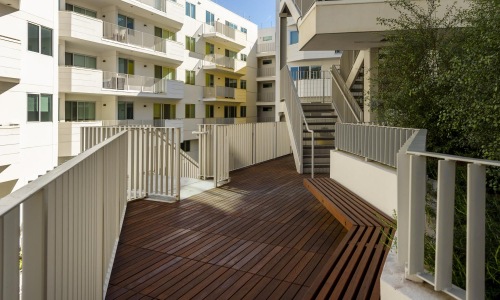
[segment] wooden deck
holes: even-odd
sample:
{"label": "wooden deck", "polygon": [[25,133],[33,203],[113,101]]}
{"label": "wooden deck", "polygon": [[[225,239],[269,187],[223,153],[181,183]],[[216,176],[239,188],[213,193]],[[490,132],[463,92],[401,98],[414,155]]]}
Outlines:
{"label": "wooden deck", "polygon": [[232,182],[221,188],[211,190],[174,204],[145,201],[129,202],[106,299],[204,299],[301,299],[345,235],[346,229],[303,187],[302,180],[306,177],[296,173],[292,157],[288,156],[267,163],[231,173]]}

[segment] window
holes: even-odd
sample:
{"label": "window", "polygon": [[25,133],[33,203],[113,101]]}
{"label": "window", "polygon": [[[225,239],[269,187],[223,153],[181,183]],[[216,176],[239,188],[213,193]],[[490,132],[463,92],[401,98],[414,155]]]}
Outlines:
{"label": "window", "polygon": [[195,104],[185,104],[185,118],[195,118]]}
{"label": "window", "polygon": [[246,34],[247,33],[247,29],[243,27],[240,27],[240,31]]}
{"label": "window", "polygon": [[264,59],[262,62],[263,65],[267,65],[272,64],[272,60],[270,59]]}
{"label": "window", "polygon": [[180,149],[186,152],[190,152],[190,140],[188,140],[183,142],[182,142],[180,146],[182,148]]}
{"label": "window", "polygon": [[176,80],[176,70],[172,68],[155,65],[155,78],[157,79],[161,79]]}
{"label": "window", "polygon": [[206,105],[205,108],[205,117],[208,118],[213,118],[214,116],[214,105]]}
{"label": "window", "polygon": [[154,112],[153,119],[175,119],[176,117],[176,105],[174,104],[163,104],[155,103],[154,106]]}
{"label": "window", "polygon": [[290,34],[290,45],[297,44],[299,40],[299,36],[298,31],[291,31]]}
{"label": "window", "polygon": [[228,21],[226,21],[225,24],[229,27],[235,29],[239,28],[238,27],[237,25]]}
{"label": "window", "polygon": [[131,102],[118,101],[118,120],[130,120],[134,119],[134,116],[133,103]]}
{"label": "window", "polygon": [[205,86],[210,87],[214,87],[214,75],[212,74],[206,74],[205,79],[206,79]]}
{"label": "window", "polygon": [[52,56],[52,29],[45,27],[39,26],[28,22],[28,50],[34,52],[40,53],[46,55]]}
{"label": "window", "polygon": [[246,89],[247,87],[247,81],[245,80],[240,80],[240,88],[242,89]]}
{"label": "window", "polygon": [[271,36],[265,36],[261,38],[263,39],[261,40],[266,41],[272,41],[273,37]]}
{"label": "window", "polygon": [[310,70],[311,78],[312,79],[320,79],[321,77],[321,66],[311,66]]}
{"label": "window", "polygon": [[298,67],[290,67],[291,75],[291,76],[293,80],[297,80],[298,78]]}
{"label": "window", "polygon": [[225,78],[225,87],[237,88],[237,79],[227,78]]}
{"label": "window", "polygon": [[206,11],[206,24],[208,24],[214,26],[215,24],[215,19],[214,14],[208,11]]}
{"label": "window", "polygon": [[52,122],[52,95],[46,94],[27,94],[27,122]]}
{"label": "window", "polygon": [[119,73],[133,75],[134,73],[135,65],[134,61],[129,59],[119,58],[118,63],[118,71]]}
{"label": "window", "polygon": [[270,82],[268,83],[263,83],[263,88],[272,88],[273,84]]}
{"label": "window", "polygon": [[207,42],[206,45],[206,51],[205,51],[207,55],[214,54],[215,52],[214,48],[215,50],[215,48],[213,44]]}
{"label": "window", "polygon": [[95,112],[95,108],[96,106],[95,102],[71,101],[65,101],[65,121],[81,121],[96,120]]}
{"label": "window", "polygon": [[68,66],[75,66],[92,69],[96,69],[97,68],[96,64],[97,58],[95,57],[88,56],[72,53],[66,52],[65,55],[65,65]]}
{"label": "window", "polygon": [[235,106],[224,106],[224,118],[235,118],[236,116],[237,107]]}
{"label": "window", "polygon": [[134,19],[126,16],[124,15],[118,14],[118,25],[125,28],[132,29],[133,31],[134,27]]}
{"label": "window", "polygon": [[169,40],[176,41],[176,33],[168,30],[169,29],[163,29],[155,26],[154,32],[155,30],[155,36],[158,37]]}
{"label": "window", "polygon": [[193,37],[186,36],[185,41],[186,46],[186,50],[188,50],[192,52],[195,52],[195,38]]}
{"label": "window", "polygon": [[299,80],[304,79],[309,79],[309,66],[300,66],[298,72],[299,72],[298,77]]}
{"label": "window", "polygon": [[267,111],[265,112],[269,111],[273,111],[273,107],[269,106],[266,106],[262,108],[262,111]]}
{"label": "window", "polygon": [[240,54],[240,60],[243,61],[247,61],[247,57],[249,57],[245,54]]}
{"label": "window", "polygon": [[89,16],[95,18],[97,18],[97,12],[92,10],[87,9],[76,5],[66,3],[66,11],[72,11],[81,14]]}
{"label": "window", "polygon": [[246,108],[248,107],[244,106],[240,106],[240,117],[246,117]]}
{"label": "window", "polygon": [[188,2],[186,2],[186,8],[185,6],[186,12],[185,10],[186,16],[192,17],[190,18],[196,19],[196,7],[195,5]]}
{"label": "window", "polygon": [[228,57],[235,59],[237,58],[237,53],[233,51],[226,49],[225,50],[225,56]]}
{"label": "window", "polygon": [[195,71],[186,70],[185,83],[186,84],[195,85]]}

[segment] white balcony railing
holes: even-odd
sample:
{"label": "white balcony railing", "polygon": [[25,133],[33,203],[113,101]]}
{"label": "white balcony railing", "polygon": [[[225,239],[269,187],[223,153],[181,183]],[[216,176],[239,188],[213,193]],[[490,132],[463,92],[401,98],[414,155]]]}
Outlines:
{"label": "white balcony railing", "polygon": [[237,61],[233,58],[218,54],[210,54],[205,56],[204,61],[208,62],[217,66],[218,66],[230,69],[235,69],[235,61]]}
{"label": "white balcony railing", "polygon": [[159,79],[151,77],[140,76],[136,75],[125,74],[113,72],[103,71],[103,88],[108,89],[130,91],[146,92],[151,93],[166,93],[166,79]]}
{"label": "white balcony railing", "polygon": [[14,163],[19,161],[20,147],[20,129],[19,125],[0,125],[0,166],[10,165]]}
{"label": "white balcony railing", "polygon": [[21,76],[21,58],[22,54],[21,47],[21,41],[17,39],[12,38],[0,35],[0,47],[1,51],[0,60],[0,82],[5,81],[15,83],[19,83]]}
{"label": "white balcony railing", "polygon": [[204,23],[203,26],[203,33],[206,34],[218,34],[231,40],[243,46],[245,46],[246,40],[247,42],[247,34],[236,29],[230,27],[224,24],[216,21],[214,25],[212,25]]}
{"label": "white balcony railing", "polygon": [[[0,282],[2,299],[19,299],[21,294],[23,299],[68,299],[80,297],[88,299],[103,299],[110,273],[119,237],[127,200],[126,191],[127,177],[127,136],[124,132],[116,135],[99,145],[83,153],[0,200],[0,241],[1,273]],[[20,273],[20,259],[22,259],[22,284]]]}
{"label": "white balcony railing", "polygon": [[236,95],[236,88],[228,87],[217,86],[213,87],[204,87],[204,98],[222,98],[235,99]]}
{"label": "white balcony railing", "polygon": [[257,53],[259,53],[272,52],[276,50],[276,43],[274,42],[270,42],[272,43],[258,43],[257,46]]}
{"label": "white balcony railing", "polygon": [[257,76],[260,77],[271,77],[276,75],[276,66],[265,66],[267,67],[262,67],[258,68],[258,72]]}
{"label": "white balcony railing", "polygon": [[272,89],[269,90],[271,91],[259,91],[257,98],[257,102],[273,102],[275,101],[276,93],[274,88]]}

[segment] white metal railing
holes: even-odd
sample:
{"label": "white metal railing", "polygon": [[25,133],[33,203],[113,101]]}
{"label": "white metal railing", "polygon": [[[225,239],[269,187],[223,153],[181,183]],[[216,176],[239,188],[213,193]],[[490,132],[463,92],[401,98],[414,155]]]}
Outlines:
{"label": "white metal railing", "polygon": [[235,69],[235,59],[231,57],[227,57],[223,55],[217,54],[207,54],[209,55],[205,55],[204,60],[205,61],[222,67],[231,69]]}
{"label": "white metal railing", "polygon": [[291,73],[287,66],[282,68],[280,76],[281,82],[280,98],[284,99],[286,120],[287,124],[296,166],[298,172],[302,174],[303,172],[303,127],[304,125],[307,132],[311,133],[311,177],[314,177],[314,131],[310,130],[304,114],[296,86],[292,78]]}
{"label": "white metal railing", "polygon": [[332,103],[332,87],[331,75],[329,71],[316,71],[312,72],[308,71],[292,71],[291,75],[294,81],[300,101],[303,103],[313,102]]}
{"label": "white metal railing", "polygon": [[134,91],[152,93],[167,93],[167,79],[161,79],[150,77],[135,75],[126,74],[120,73],[115,72],[103,71],[103,88],[108,89],[130,91]]}
{"label": "white metal railing", "polygon": [[203,118],[201,123],[204,124],[213,124],[226,125],[239,124],[252,123],[256,123],[258,118],[254,117],[239,117],[237,118]]}
{"label": "white metal railing", "polygon": [[141,47],[141,48],[145,48],[160,52],[166,53],[166,49],[168,40],[163,38],[154,36],[154,35],[139,31],[120,26],[116,24],[103,21],[103,38],[123,43]]}
{"label": "white metal railing", "polygon": [[204,87],[204,98],[222,98],[235,99],[237,88],[218,86],[214,86],[216,87]]}
{"label": "white metal railing", "polygon": [[[125,132],[120,132],[106,141],[88,150],[0,200],[0,275],[0,299],[19,299],[21,295],[23,299],[103,299],[114,259],[126,206],[126,192],[127,136]],[[20,284],[20,260],[22,256],[22,284]],[[22,223],[22,238],[20,225]]]}
{"label": "white metal railing", "polygon": [[338,150],[361,156],[367,159],[374,161],[396,168],[397,166],[397,153],[403,146],[413,135],[419,129],[411,129],[392,127],[364,124],[347,124],[338,122],[335,124],[336,146]]}
{"label": "white metal railing", "polygon": [[269,67],[264,67],[258,68],[258,77],[262,77],[275,76],[276,74],[276,66],[267,66]]}
{"label": "white metal railing", "polygon": [[257,102],[273,102],[275,101],[276,93],[274,88],[273,88],[269,90],[271,91],[259,91],[258,94],[257,98]]}
{"label": "white metal railing", "polygon": [[200,174],[202,178],[216,177],[215,183],[219,183],[229,180],[229,172],[238,169],[253,165],[291,153],[290,142],[287,132],[287,127],[285,122],[270,122],[268,123],[254,123],[230,125],[200,125],[197,133],[199,136],[199,156]]}
{"label": "white metal railing", "polygon": [[345,84],[345,82],[339,72],[335,67],[331,67],[332,81],[332,104],[336,111],[339,118],[340,122],[347,123],[356,123],[363,122],[363,118],[364,114],[362,110],[352,95],[349,89]]}
{"label": "white metal railing", "polygon": [[168,7],[169,5],[173,5],[182,6],[182,4],[178,3],[174,0],[135,0],[158,10],[163,12],[167,12],[168,11]]}
{"label": "white metal railing", "polygon": [[204,34],[211,33],[217,33],[229,38],[237,42],[243,43],[246,42],[247,38],[247,34],[236,29],[230,27],[224,24],[216,21],[214,25],[212,25],[204,23],[203,26],[203,32]]}
{"label": "white metal railing", "polygon": [[270,42],[272,43],[257,43],[257,53],[271,52],[276,50],[276,43],[274,42]]}
{"label": "white metal railing", "polygon": [[127,187],[128,195],[128,199],[135,199],[142,198],[153,195],[174,198],[178,200],[180,196],[181,160],[180,138],[181,128],[161,128],[137,126],[125,127],[114,126],[116,127],[81,127],[81,143],[82,151],[122,130],[127,130],[129,139],[129,143],[128,170],[127,169],[128,179]]}

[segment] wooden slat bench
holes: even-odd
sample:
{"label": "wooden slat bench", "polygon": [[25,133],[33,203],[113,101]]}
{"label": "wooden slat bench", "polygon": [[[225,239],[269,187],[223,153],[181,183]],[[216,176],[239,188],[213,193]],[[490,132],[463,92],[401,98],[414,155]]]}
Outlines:
{"label": "wooden slat bench", "polygon": [[317,198],[348,231],[346,235],[332,256],[317,277],[306,294],[305,299],[380,299],[380,277],[395,231],[395,225],[394,220],[334,180],[329,178],[304,179],[304,186]]}

